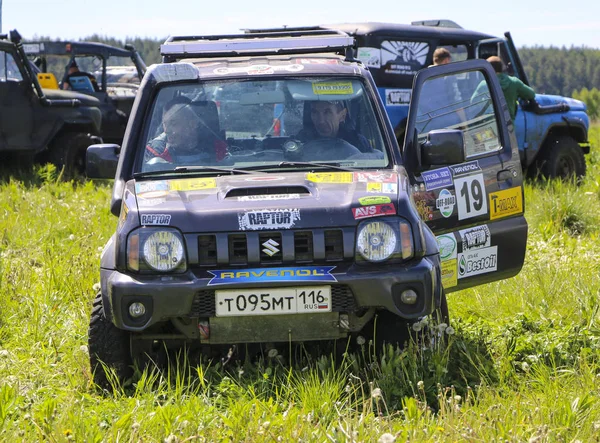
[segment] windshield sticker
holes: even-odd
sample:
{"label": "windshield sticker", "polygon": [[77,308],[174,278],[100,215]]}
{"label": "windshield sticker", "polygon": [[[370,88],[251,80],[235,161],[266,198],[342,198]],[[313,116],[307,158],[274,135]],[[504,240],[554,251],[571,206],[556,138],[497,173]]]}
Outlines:
{"label": "windshield sticker", "polygon": [[397,176],[395,173],[381,172],[356,172],[355,175],[357,182],[374,182],[397,183]]}
{"label": "windshield sticker", "polygon": [[362,197],[358,199],[359,203],[363,206],[391,203],[391,201],[390,197],[384,196],[369,196],[367,197]]}
{"label": "windshield sticker", "polygon": [[333,82],[325,82],[313,83],[312,87],[314,94],[319,95],[344,95],[353,94],[353,87],[351,81],[337,81]]}
{"label": "windshield sticker", "polygon": [[357,51],[357,58],[362,62],[368,67],[373,68],[380,68],[381,64],[381,52],[379,48],[365,47],[359,47]]}
{"label": "windshield sticker", "polygon": [[160,181],[137,182],[135,185],[136,194],[138,194],[156,191],[169,191],[169,185],[167,181],[160,180]]}
{"label": "windshield sticker", "polygon": [[261,176],[257,177],[251,177],[244,180],[247,181],[257,181],[261,182],[272,181],[278,181],[286,179],[284,178],[286,177],[276,176]]}
{"label": "windshield sticker", "polygon": [[214,74],[224,75],[231,74],[246,73],[249,75],[255,75],[272,74],[278,71],[298,72],[303,70],[304,66],[300,64],[274,65],[270,65],[260,64],[262,65],[257,65],[238,67],[221,67],[213,70]]}
{"label": "windshield sticker", "polygon": [[452,176],[448,167],[443,168],[437,169],[429,171],[422,172],[421,177],[425,183],[425,189],[429,191],[440,188],[452,186]]}
{"label": "windshield sticker", "polygon": [[276,194],[256,195],[242,196],[238,197],[238,201],[260,201],[279,200],[283,200],[296,199],[301,198],[300,194],[294,193],[290,194]]}
{"label": "windshield sticker", "polygon": [[410,89],[385,89],[385,100],[386,106],[396,106],[407,105],[410,103],[412,92]]}
{"label": "windshield sticker", "polygon": [[481,173],[458,178],[454,177],[454,182],[457,200],[458,212],[458,219],[462,220],[488,214],[488,202],[486,196],[486,190],[483,175],[484,174]]}
{"label": "windshield sticker", "polygon": [[387,74],[413,75],[425,66],[426,59],[429,52],[429,44],[424,42],[394,41],[383,41],[381,44],[381,64]]}
{"label": "windshield sticker", "polygon": [[481,171],[480,167],[477,160],[472,161],[458,165],[448,167],[451,169],[453,177],[466,175]]}
{"label": "windshield sticker", "polygon": [[440,259],[442,262],[453,259],[457,259],[457,242],[453,234],[445,234],[436,237],[438,245],[440,255]]}
{"label": "windshield sticker", "polygon": [[213,275],[207,285],[212,285],[236,283],[271,282],[293,282],[322,281],[335,282],[338,280],[330,273],[336,266],[307,266],[305,267],[273,268],[263,269],[258,268],[242,270],[218,270],[206,271]]}
{"label": "windshield sticker", "polygon": [[457,277],[458,279],[457,270],[457,258],[441,262],[441,280],[443,288],[448,288],[452,287],[457,286]]}
{"label": "windshield sticker", "polygon": [[484,225],[462,230],[458,231],[462,242],[462,252],[468,252],[473,250],[491,246],[491,236],[490,231],[487,225]]}
{"label": "windshield sticker", "polygon": [[296,63],[305,64],[341,64],[341,61],[337,59],[325,58],[302,58],[296,60]]}
{"label": "windshield sticker", "polygon": [[169,225],[171,220],[171,215],[167,214],[141,214],[141,225]]}
{"label": "windshield sticker", "polygon": [[239,229],[243,231],[248,230],[277,229],[291,229],[297,221],[301,219],[299,209],[279,209],[277,210],[264,210],[250,211],[242,214],[238,214]]}
{"label": "windshield sticker", "polygon": [[448,218],[452,215],[455,205],[456,201],[455,197],[451,192],[444,188],[439,194],[438,198],[436,200],[436,208],[439,210],[443,217]]}
{"label": "windshield sticker", "polygon": [[396,215],[396,210],[394,204],[380,204],[376,205],[354,208],[352,208],[353,214],[355,219],[360,219],[378,216],[391,215]]}
{"label": "windshield sticker", "polygon": [[353,183],[354,179],[354,176],[352,172],[334,172],[330,173],[306,173],[306,180],[317,183],[329,183],[334,184]]}
{"label": "windshield sticker", "polygon": [[497,246],[495,246],[458,254],[458,279],[466,278],[481,274],[492,272],[497,270]]}
{"label": "windshield sticker", "polygon": [[521,214],[523,210],[522,191],[520,187],[514,187],[509,189],[496,192],[490,193],[489,197],[490,211],[490,219],[492,220],[517,214]]}
{"label": "windshield sticker", "polygon": [[212,178],[193,178],[195,179],[190,179],[170,180],[170,191],[192,191],[210,189],[216,188],[216,180]]}

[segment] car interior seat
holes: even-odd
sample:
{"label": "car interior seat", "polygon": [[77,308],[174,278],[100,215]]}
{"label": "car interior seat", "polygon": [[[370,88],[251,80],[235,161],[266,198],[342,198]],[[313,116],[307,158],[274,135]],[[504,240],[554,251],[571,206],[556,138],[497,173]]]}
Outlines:
{"label": "car interior seat", "polygon": [[54,74],[52,73],[37,73],[38,82],[39,82],[41,87],[47,89],[59,89],[59,85],[57,80]]}
{"label": "car interior seat", "polygon": [[77,76],[69,78],[69,82],[73,91],[88,93],[92,93],[95,91],[91,81],[87,76]]}
{"label": "car interior seat", "polygon": [[219,115],[217,106],[214,101],[195,101],[191,103],[192,108],[198,116],[202,126],[201,137],[214,141],[217,160],[222,160],[227,154],[226,136],[225,131],[220,129]]}

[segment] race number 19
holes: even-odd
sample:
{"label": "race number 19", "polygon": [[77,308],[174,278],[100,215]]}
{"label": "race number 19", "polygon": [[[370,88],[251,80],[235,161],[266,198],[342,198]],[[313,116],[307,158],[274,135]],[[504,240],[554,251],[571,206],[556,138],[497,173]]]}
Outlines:
{"label": "race number 19", "polygon": [[487,198],[483,174],[476,174],[464,177],[454,178],[455,190],[457,198],[458,214],[459,221],[488,213]]}

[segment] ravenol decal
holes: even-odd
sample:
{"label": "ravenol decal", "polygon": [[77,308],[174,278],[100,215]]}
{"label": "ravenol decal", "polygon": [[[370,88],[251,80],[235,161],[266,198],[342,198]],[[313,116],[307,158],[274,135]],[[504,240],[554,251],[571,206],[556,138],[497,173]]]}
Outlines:
{"label": "ravenol decal", "polygon": [[141,214],[141,225],[170,225],[171,215],[167,214]]}
{"label": "ravenol decal", "polygon": [[425,189],[429,191],[445,187],[449,187],[453,185],[452,176],[448,167],[437,169],[429,171],[422,172],[421,177],[425,184]]}
{"label": "ravenol decal", "polygon": [[440,258],[442,262],[452,259],[456,259],[457,255],[457,243],[455,238],[453,234],[445,234],[436,237],[439,249],[440,254]]}
{"label": "ravenol decal", "polygon": [[332,173],[306,173],[306,180],[317,183],[339,183],[337,184],[346,183],[353,183],[354,179],[354,176],[352,172],[336,172]]}
{"label": "ravenol decal", "polygon": [[450,193],[446,188],[439,192],[439,196],[436,200],[436,207],[440,212],[443,217],[447,218],[451,216],[454,210],[455,205],[456,201],[455,196]]}
{"label": "ravenol decal", "polygon": [[451,169],[453,177],[459,176],[466,175],[477,172],[480,172],[481,170],[477,160],[473,161],[461,164],[448,167]]}
{"label": "ravenol decal", "polygon": [[238,214],[239,228],[241,230],[281,229],[289,229],[293,227],[296,221],[301,219],[299,209],[279,209],[277,210],[265,210],[249,211],[242,214]]}
{"label": "ravenol decal", "polygon": [[387,196],[368,196],[366,197],[362,197],[358,199],[359,203],[363,206],[382,204],[391,203],[391,198]]}
{"label": "ravenol decal", "polygon": [[337,282],[336,277],[330,273],[336,266],[309,266],[305,267],[273,268],[263,269],[257,268],[253,269],[237,270],[218,270],[206,271],[213,275],[208,285],[239,283],[270,282],[306,282],[310,281],[329,282]]}
{"label": "ravenol decal", "polygon": [[171,180],[169,186],[171,191],[192,191],[216,188],[216,180],[212,178],[196,178],[194,179],[189,179]]}
{"label": "ravenol decal", "polygon": [[348,81],[341,81],[337,82],[321,82],[312,84],[313,93],[317,95],[338,95],[353,94],[353,89],[352,82]]}
{"label": "ravenol decal", "polygon": [[492,220],[513,215],[523,213],[523,207],[522,192],[520,187],[514,187],[509,189],[491,193],[489,194],[490,218]]}
{"label": "ravenol decal", "polygon": [[481,274],[492,272],[497,270],[497,246],[485,248],[458,254],[458,279],[470,277]]}

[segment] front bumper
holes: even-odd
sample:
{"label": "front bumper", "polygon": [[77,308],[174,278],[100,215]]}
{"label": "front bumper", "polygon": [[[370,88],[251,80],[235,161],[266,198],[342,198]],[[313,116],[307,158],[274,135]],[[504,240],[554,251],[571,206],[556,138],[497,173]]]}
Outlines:
{"label": "front bumper", "polygon": [[[228,337],[236,334],[231,331],[238,328],[240,337],[252,337],[251,341],[261,341],[269,336],[260,331],[272,331],[271,327],[283,323],[294,326],[294,322],[303,325],[303,330],[313,330],[315,336],[304,333],[303,340],[333,338],[346,335],[344,331],[338,332],[341,314],[359,315],[371,309],[385,309],[403,318],[414,319],[431,313],[439,303],[441,295],[441,282],[439,274],[439,255],[412,260],[409,264],[396,264],[361,266],[353,264],[338,264],[331,273],[336,281],[318,284],[331,285],[333,297],[332,313],[271,315],[256,317],[214,317],[214,290],[227,289],[240,289],[314,286],[316,282],[262,282],[209,285],[212,277],[206,270],[191,270],[183,274],[164,276],[130,275],[115,270],[101,269],[101,280],[104,306],[112,321],[119,328],[134,332],[141,332],[158,323],[173,321],[177,324],[196,322],[192,328],[177,328],[189,339],[198,338],[198,319],[212,323],[211,330],[217,328],[227,332]],[[129,305],[134,302],[142,302],[146,307],[146,314],[136,320],[129,315]],[[410,288],[419,295],[415,304],[407,305],[401,301],[400,294]],[[330,332],[319,332],[319,322],[332,326]],[[356,329],[346,324],[346,332]]]}

